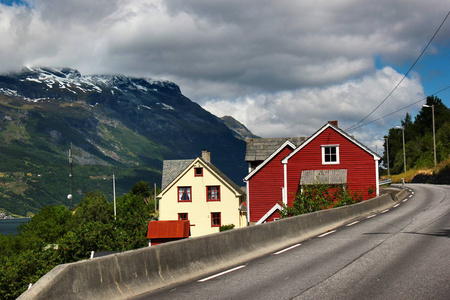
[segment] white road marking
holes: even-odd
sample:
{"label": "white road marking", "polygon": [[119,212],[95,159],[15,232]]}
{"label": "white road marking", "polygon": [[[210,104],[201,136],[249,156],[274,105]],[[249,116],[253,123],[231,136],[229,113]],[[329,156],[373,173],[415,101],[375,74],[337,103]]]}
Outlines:
{"label": "white road marking", "polygon": [[230,269],[226,271],[219,273],[203,279],[196,281],[199,282],[204,282],[209,280],[226,274],[237,270],[245,267],[245,265],[241,265],[241,266],[236,267],[232,269]]}
{"label": "white road marking", "polygon": [[410,198],[414,195],[409,195],[409,199]]}
{"label": "white road marking", "polygon": [[368,219],[372,218],[376,216],[376,214],[369,216],[366,218]]}
{"label": "white road marking", "polygon": [[397,204],[393,206],[395,208],[399,206],[400,204],[401,203],[397,203]]}
{"label": "white road marking", "polygon": [[333,233],[337,231],[338,230],[332,230],[334,231],[330,231],[325,233],[318,236],[320,238],[328,235]]}
{"label": "white road marking", "polygon": [[387,209],[383,211],[380,213],[385,213],[389,211],[389,209]]}
{"label": "white road marking", "polygon": [[360,222],[359,221],[355,221],[351,223],[346,225],[348,227],[356,224]]}
{"label": "white road marking", "polygon": [[409,199],[405,199],[401,202],[405,202]]}
{"label": "white road marking", "polygon": [[274,253],[274,255],[277,255],[285,252],[295,248],[301,245],[302,244],[296,244],[287,248]]}

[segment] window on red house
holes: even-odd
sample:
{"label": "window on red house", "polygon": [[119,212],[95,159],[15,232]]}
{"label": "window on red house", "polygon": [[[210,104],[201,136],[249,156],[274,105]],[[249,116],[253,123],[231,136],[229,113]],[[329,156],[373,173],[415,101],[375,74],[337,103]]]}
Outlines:
{"label": "window on red house", "polygon": [[192,201],[191,192],[191,187],[178,187],[178,202],[190,202]]}
{"label": "window on red house", "polygon": [[178,220],[188,220],[188,213],[178,213]]}
{"label": "window on red house", "polygon": [[213,212],[215,213],[211,213],[211,226],[214,227],[220,227],[221,225],[221,213],[219,212]]}
{"label": "window on red house", "polygon": [[339,164],[339,146],[337,145],[325,145],[327,146],[322,146],[322,164]]}
{"label": "window on red house", "polygon": [[207,186],[207,201],[220,201],[220,186]]}
{"label": "window on red house", "polygon": [[194,173],[195,177],[202,177],[203,175],[203,168],[199,167],[195,168],[194,169]]}

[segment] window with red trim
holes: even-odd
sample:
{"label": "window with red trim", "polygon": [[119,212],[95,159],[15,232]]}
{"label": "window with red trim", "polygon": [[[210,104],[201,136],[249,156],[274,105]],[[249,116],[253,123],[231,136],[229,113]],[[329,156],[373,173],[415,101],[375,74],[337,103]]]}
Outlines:
{"label": "window with red trim", "polygon": [[203,168],[199,167],[195,168],[194,169],[194,173],[195,177],[202,177],[203,175]]}
{"label": "window with red trim", "polygon": [[188,220],[188,213],[178,213],[178,220]]}
{"label": "window with red trim", "polygon": [[220,186],[207,186],[207,201],[220,201]]}
{"label": "window with red trim", "polygon": [[211,226],[214,227],[220,227],[221,225],[221,213],[219,212],[215,212],[211,213]]}
{"label": "window with red trim", "polygon": [[178,187],[178,202],[190,202],[192,201],[191,188],[192,187]]}

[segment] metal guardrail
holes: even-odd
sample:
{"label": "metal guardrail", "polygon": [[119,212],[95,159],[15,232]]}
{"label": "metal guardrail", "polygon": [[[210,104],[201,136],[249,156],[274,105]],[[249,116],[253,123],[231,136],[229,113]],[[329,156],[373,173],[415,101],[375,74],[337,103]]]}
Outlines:
{"label": "metal guardrail", "polygon": [[384,180],[380,182],[379,183],[380,186],[383,185],[391,184],[392,182],[392,180],[391,179],[388,179]]}

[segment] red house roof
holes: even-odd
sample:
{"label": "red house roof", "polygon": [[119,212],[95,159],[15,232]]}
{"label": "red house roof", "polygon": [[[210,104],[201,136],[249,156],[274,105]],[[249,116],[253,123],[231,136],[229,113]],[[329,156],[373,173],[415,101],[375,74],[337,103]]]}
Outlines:
{"label": "red house roof", "polygon": [[169,221],[150,221],[148,227],[147,239],[175,238],[188,238],[190,234],[190,224],[189,220],[171,220]]}

